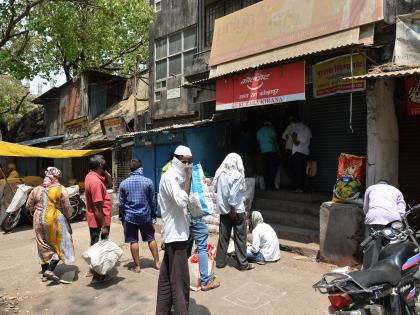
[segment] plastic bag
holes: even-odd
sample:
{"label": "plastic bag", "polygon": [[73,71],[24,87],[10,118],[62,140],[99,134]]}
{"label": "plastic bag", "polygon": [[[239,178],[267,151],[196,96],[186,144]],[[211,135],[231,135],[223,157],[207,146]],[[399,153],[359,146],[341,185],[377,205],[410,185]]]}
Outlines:
{"label": "plastic bag", "polygon": [[339,159],[338,169],[337,176],[337,180],[333,192],[333,201],[338,202],[345,202],[352,201],[361,197],[362,189],[362,182],[364,181],[366,162],[366,157],[352,155],[341,153]]}
{"label": "plastic bag", "polygon": [[121,257],[123,253],[122,249],[117,245],[109,239],[101,240],[92,246],[82,254],[83,259],[85,260],[92,270],[101,275],[106,275],[114,268]]}
{"label": "plastic bag", "polygon": [[[201,288],[201,283],[199,266],[198,257],[198,253],[194,253],[193,255],[189,257],[188,262],[189,267],[190,283],[190,289],[194,291],[199,291]],[[214,278],[214,269],[215,261],[216,249],[214,245],[209,243],[208,246],[208,272],[211,280]]]}
{"label": "plastic bag", "polygon": [[215,212],[215,205],[213,196],[213,192],[208,184],[207,180],[204,175],[202,167],[200,163],[192,165],[192,174],[191,195],[190,195],[188,208],[193,218],[194,217],[200,217],[212,214]]}
{"label": "plastic bag", "polygon": [[256,183],[255,178],[245,178],[246,188],[246,190],[244,194],[245,199],[247,199],[245,204],[246,208],[246,211],[249,212],[252,207],[252,205],[255,193],[255,185]]}
{"label": "plastic bag", "polygon": [[33,187],[32,186],[28,186],[24,184],[19,184],[21,185],[17,185],[17,189],[15,194],[11,202],[6,210],[7,213],[13,213],[20,209],[21,207],[25,205],[28,196],[33,189]]}

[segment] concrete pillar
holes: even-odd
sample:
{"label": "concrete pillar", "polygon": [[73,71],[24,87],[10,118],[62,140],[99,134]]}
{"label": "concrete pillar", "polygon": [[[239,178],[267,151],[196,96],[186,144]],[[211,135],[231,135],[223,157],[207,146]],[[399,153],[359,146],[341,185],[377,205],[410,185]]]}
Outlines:
{"label": "concrete pillar", "polygon": [[367,153],[368,157],[367,166],[367,187],[375,183],[381,179],[386,179],[393,185],[398,186],[399,150],[399,138],[398,123],[394,103],[394,82],[392,78],[384,78],[368,83],[367,96],[367,136],[368,144]]}

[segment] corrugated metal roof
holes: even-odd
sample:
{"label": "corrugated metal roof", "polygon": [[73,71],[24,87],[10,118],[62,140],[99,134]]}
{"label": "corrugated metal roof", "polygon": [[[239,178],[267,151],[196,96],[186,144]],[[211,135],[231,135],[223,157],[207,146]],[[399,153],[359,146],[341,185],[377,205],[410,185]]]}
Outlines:
{"label": "corrugated metal roof", "polygon": [[54,136],[38,138],[36,139],[28,140],[21,142],[17,143],[23,145],[30,146],[38,144],[43,144],[56,140],[60,140],[64,139],[64,135],[57,135],[59,136]]}
{"label": "corrugated metal roof", "polygon": [[197,121],[192,122],[183,124],[175,124],[158,128],[148,130],[144,131],[127,133],[123,135],[117,136],[117,139],[123,139],[132,138],[136,136],[136,135],[140,135],[153,134],[169,130],[193,127],[211,123],[216,123],[219,121],[214,121],[210,119],[209,119]]}
{"label": "corrugated metal roof", "polygon": [[402,70],[385,72],[371,73],[363,75],[350,77],[343,78],[343,80],[349,80],[366,79],[377,78],[398,77],[416,75],[420,74],[420,67],[416,67],[418,68],[413,68]]}
{"label": "corrugated metal roof", "polygon": [[189,87],[196,86],[210,82],[217,78],[233,74],[247,70],[259,68],[268,65],[316,54],[335,50],[348,47],[367,45],[373,44],[373,28],[367,28],[362,32],[359,27],[314,39],[297,44],[265,52],[260,54],[219,65],[213,69],[211,69],[209,78],[193,82],[188,84],[184,84],[185,87]]}

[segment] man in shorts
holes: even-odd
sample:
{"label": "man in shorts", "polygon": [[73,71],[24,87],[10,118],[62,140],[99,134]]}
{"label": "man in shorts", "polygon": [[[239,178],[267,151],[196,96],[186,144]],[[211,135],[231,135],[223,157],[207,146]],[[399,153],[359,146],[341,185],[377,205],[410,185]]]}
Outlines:
{"label": "man in shorts", "polygon": [[120,185],[119,192],[119,217],[124,227],[125,242],[130,244],[130,248],[134,263],[132,270],[138,274],[141,270],[140,266],[139,245],[139,229],[141,234],[143,242],[148,242],[149,248],[152,254],[155,264],[156,269],[160,268],[158,249],[154,234],[155,232],[153,222],[155,218],[156,208],[155,191],[153,183],[150,179],[143,176],[143,170],[141,161],[134,159],[130,163],[130,168],[131,172],[128,178],[123,181]]}

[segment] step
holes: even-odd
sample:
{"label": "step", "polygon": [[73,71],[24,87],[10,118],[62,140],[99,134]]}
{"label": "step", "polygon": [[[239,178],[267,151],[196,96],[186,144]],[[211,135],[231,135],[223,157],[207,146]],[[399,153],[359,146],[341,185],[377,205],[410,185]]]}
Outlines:
{"label": "step", "polygon": [[280,247],[281,250],[284,251],[291,252],[296,254],[313,258],[318,256],[319,248],[319,244],[313,243],[304,243],[287,240],[283,239],[279,239]]}
{"label": "step", "polygon": [[264,222],[271,224],[278,224],[293,227],[304,228],[314,230],[319,230],[320,225],[319,220],[319,216],[295,213],[283,212],[278,211],[274,210],[261,210],[261,213],[264,219]]}
{"label": "step", "polygon": [[309,244],[310,243],[319,243],[319,230],[306,229],[302,228],[293,227],[277,224],[270,224],[276,232],[279,239],[284,239],[297,242],[305,243]]}
{"label": "step", "polygon": [[320,203],[330,201],[332,197],[331,195],[322,193],[293,193],[293,191],[287,190],[272,191],[264,190],[257,190],[255,193],[255,198],[271,199],[280,200],[290,201],[305,202],[309,202]]}
{"label": "step", "polygon": [[282,200],[274,199],[256,198],[253,202],[252,208],[256,210],[262,211],[267,210],[273,210],[279,212],[283,212],[319,216],[320,207],[321,203],[315,203],[301,202]]}

